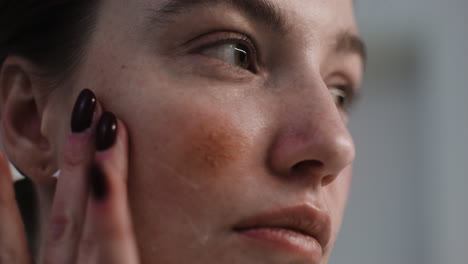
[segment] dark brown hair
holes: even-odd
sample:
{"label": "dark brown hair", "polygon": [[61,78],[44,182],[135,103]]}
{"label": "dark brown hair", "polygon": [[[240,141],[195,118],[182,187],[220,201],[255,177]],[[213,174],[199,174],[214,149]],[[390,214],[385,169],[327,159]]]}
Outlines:
{"label": "dark brown hair", "polygon": [[[22,57],[41,67],[46,71],[38,73],[53,78],[54,83],[59,84],[68,77],[79,62],[94,27],[99,0],[0,0],[0,69],[8,55],[14,55]],[[32,182],[26,179],[15,184],[17,198],[27,233],[31,249],[35,249],[34,245],[36,222],[36,200],[34,188]]]}
{"label": "dark brown hair", "polygon": [[65,75],[72,70],[82,56],[85,45],[92,32],[99,0],[0,0],[0,66],[2,65],[6,57],[10,55],[15,55],[23,57],[40,66],[45,68],[47,72],[53,75]]}

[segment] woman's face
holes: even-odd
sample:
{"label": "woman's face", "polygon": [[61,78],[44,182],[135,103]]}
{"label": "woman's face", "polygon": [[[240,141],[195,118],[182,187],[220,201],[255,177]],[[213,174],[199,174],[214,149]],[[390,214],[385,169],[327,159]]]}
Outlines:
{"label": "woman's face", "polygon": [[[84,88],[92,89],[106,109],[114,112],[128,127],[130,139],[129,194],[136,234],[144,263],[326,263],[338,232],[347,198],[355,150],[346,126],[347,120],[346,108],[361,80],[362,70],[362,51],[358,41],[351,0],[312,1],[308,0],[235,0],[166,1],[152,0],[103,0],[97,24],[83,61],[72,81],[73,94],[67,106],[71,110],[73,98]],[[62,128],[68,127],[68,114],[64,114]]]}

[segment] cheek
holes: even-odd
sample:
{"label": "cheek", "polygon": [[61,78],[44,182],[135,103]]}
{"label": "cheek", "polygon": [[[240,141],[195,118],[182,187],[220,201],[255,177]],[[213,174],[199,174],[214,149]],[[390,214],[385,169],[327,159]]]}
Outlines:
{"label": "cheek", "polygon": [[217,113],[211,109],[199,109],[192,112],[196,118],[192,121],[187,123],[185,129],[185,135],[182,141],[180,161],[186,162],[187,166],[195,172],[200,172],[204,174],[208,177],[213,177],[220,176],[221,170],[231,167],[232,164],[236,164],[246,153],[248,137],[240,125],[236,125],[235,118],[227,113]]}
{"label": "cheek", "polygon": [[352,166],[347,166],[338,177],[332,184],[328,186],[327,195],[328,208],[329,208],[333,216],[333,222],[332,224],[335,235],[337,234],[340,228],[348,199],[351,182],[352,176]]}
{"label": "cheek", "polygon": [[[142,126],[140,122],[134,121],[132,174],[130,182],[130,196],[135,222],[139,226],[138,235],[153,244],[157,241],[164,244],[171,240],[200,238],[225,219],[216,216],[233,206],[225,201],[232,201],[226,197],[237,197],[234,187],[239,185],[239,168],[245,168],[244,160],[251,160],[247,157],[252,135],[247,125],[241,126],[241,118],[227,111],[219,111],[213,104],[195,103],[195,99],[184,101],[180,100],[163,106],[157,111],[165,114],[157,117],[159,122]],[[154,138],[149,141],[141,140],[144,134],[151,134]]]}
{"label": "cheek", "polygon": [[326,187],[327,191],[328,199],[331,204],[330,205],[331,208],[335,208],[339,211],[343,211],[346,205],[350,188],[352,177],[352,169],[353,171],[352,164],[343,170],[338,176],[333,183]]}
{"label": "cheek", "polygon": [[203,187],[204,192],[218,191],[238,180],[239,172],[244,169],[252,159],[252,143],[255,137],[255,128],[249,126],[252,119],[245,116],[229,110],[230,106],[226,104],[221,112],[221,106],[198,97],[183,98],[176,96],[166,96],[165,103],[148,104],[157,106],[146,110],[140,119],[133,118],[128,120],[131,137],[131,160],[133,180],[144,186],[152,185],[161,187],[163,192],[186,192],[196,196]]}

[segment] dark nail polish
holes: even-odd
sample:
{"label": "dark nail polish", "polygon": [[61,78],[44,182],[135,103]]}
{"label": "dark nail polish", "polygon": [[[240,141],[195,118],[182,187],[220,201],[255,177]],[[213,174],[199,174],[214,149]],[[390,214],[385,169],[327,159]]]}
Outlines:
{"label": "dark nail polish", "polygon": [[95,109],[96,103],[96,98],[93,92],[88,89],[84,89],[80,94],[77,99],[73,109],[71,121],[71,129],[73,133],[78,133],[82,132],[91,126]]}
{"label": "dark nail polish", "polygon": [[90,187],[91,193],[93,197],[96,201],[101,201],[105,200],[108,194],[108,186],[105,175],[104,174],[102,170],[98,165],[93,163],[90,168],[89,177]]}
{"label": "dark nail polish", "polygon": [[96,150],[100,151],[104,151],[110,148],[114,143],[116,138],[117,132],[117,120],[114,114],[109,112],[105,112],[101,117],[97,126],[96,137]]}

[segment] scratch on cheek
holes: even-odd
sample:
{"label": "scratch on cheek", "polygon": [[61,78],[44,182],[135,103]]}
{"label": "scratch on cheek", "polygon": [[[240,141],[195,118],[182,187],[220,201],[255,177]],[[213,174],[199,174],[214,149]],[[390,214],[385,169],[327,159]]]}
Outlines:
{"label": "scratch on cheek", "polygon": [[162,168],[171,173],[171,177],[168,178],[171,179],[175,179],[179,182],[192,188],[196,190],[200,189],[200,184],[194,181],[188,180],[192,178],[187,176],[189,175],[185,175],[175,168],[163,162],[158,160],[158,166],[162,167]]}
{"label": "scratch on cheek", "polygon": [[176,207],[180,214],[185,219],[187,224],[195,235],[197,244],[201,245],[202,246],[206,246],[207,242],[209,238],[209,234],[207,230],[203,230],[199,227],[197,227],[193,221],[191,216],[184,211],[181,207],[182,206],[177,205]]}

